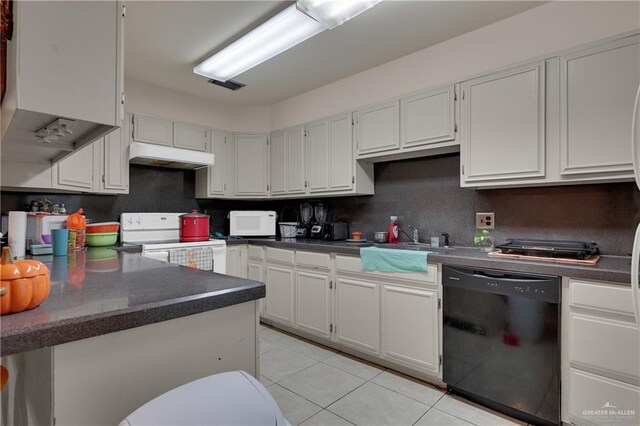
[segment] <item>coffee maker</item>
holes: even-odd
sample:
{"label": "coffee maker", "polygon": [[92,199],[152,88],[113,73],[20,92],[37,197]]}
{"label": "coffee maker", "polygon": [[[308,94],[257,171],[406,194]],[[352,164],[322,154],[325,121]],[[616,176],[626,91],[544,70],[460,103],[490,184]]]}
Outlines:
{"label": "coffee maker", "polygon": [[310,238],[311,236],[312,225],[313,215],[313,207],[308,203],[304,203],[300,205],[301,219],[301,223],[298,227],[296,233],[296,238]]}
{"label": "coffee maker", "polygon": [[324,234],[324,225],[327,220],[328,208],[323,204],[317,204],[314,209],[315,219],[315,223],[311,229],[311,238],[318,239],[322,239]]}

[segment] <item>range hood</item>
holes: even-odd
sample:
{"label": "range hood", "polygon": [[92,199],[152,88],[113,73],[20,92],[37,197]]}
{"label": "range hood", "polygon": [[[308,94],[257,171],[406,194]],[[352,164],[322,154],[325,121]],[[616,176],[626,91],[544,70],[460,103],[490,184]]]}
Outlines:
{"label": "range hood", "polygon": [[130,163],[162,167],[194,170],[214,165],[214,154],[198,151],[157,145],[153,144],[137,142],[131,142],[129,149],[129,155]]}

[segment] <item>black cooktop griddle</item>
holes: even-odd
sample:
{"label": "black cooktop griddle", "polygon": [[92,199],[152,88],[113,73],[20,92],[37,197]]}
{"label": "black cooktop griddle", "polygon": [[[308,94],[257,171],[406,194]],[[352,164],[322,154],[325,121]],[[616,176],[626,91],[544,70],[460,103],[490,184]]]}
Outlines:
{"label": "black cooktop griddle", "polygon": [[598,243],[593,242],[558,240],[528,239],[507,239],[505,244],[495,247],[503,252],[501,253],[535,256],[557,257],[581,259],[585,259],[591,256],[599,253]]}

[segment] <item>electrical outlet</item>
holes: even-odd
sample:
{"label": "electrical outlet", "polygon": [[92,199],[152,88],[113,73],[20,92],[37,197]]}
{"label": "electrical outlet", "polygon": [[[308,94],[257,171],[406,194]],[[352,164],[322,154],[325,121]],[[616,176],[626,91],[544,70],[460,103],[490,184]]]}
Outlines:
{"label": "electrical outlet", "polygon": [[476,213],[476,229],[495,229],[495,217],[493,212],[489,212],[485,213]]}

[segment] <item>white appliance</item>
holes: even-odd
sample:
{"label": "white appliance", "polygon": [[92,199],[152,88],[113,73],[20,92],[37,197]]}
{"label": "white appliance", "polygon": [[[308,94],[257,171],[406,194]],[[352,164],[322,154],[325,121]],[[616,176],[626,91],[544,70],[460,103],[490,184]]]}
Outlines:
{"label": "white appliance", "polygon": [[129,148],[129,158],[131,163],[163,167],[186,169],[198,169],[214,165],[215,154],[191,150],[138,142],[132,142]]}
{"label": "white appliance", "polygon": [[[640,247],[640,223],[635,234],[631,263],[631,285],[633,296],[632,297],[636,321],[640,326],[640,298],[639,275]],[[640,86],[636,96],[634,108],[632,130],[632,157],[634,170],[635,180],[638,187],[640,190]]]}
{"label": "white appliance", "polygon": [[171,390],[151,400],[139,408],[122,421],[118,426],[169,425],[261,425],[290,426],[269,391],[258,381],[244,371],[234,371],[217,374],[199,379]]}
{"label": "white appliance", "polygon": [[50,235],[52,229],[57,229],[66,227],[67,215],[48,215],[28,213],[27,218],[26,238],[28,247],[32,244],[42,244],[42,235]]}
{"label": "white appliance", "polygon": [[183,213],[122,213],[120,219],[120,239],[123,244],[130,244],[141,245],[143,256],[167,262],[174,263],[223,274],[226,272],[226,241],[212,239],[208,241],[196,242],[179,242],[180,224],[179,218]]}
{"label": "white appliance", "polygon": [[230,236],[250,237],[275,237],[276,233],[276,220],[277,216],[275,211],[230,211],[229,215],[230,223]]}

